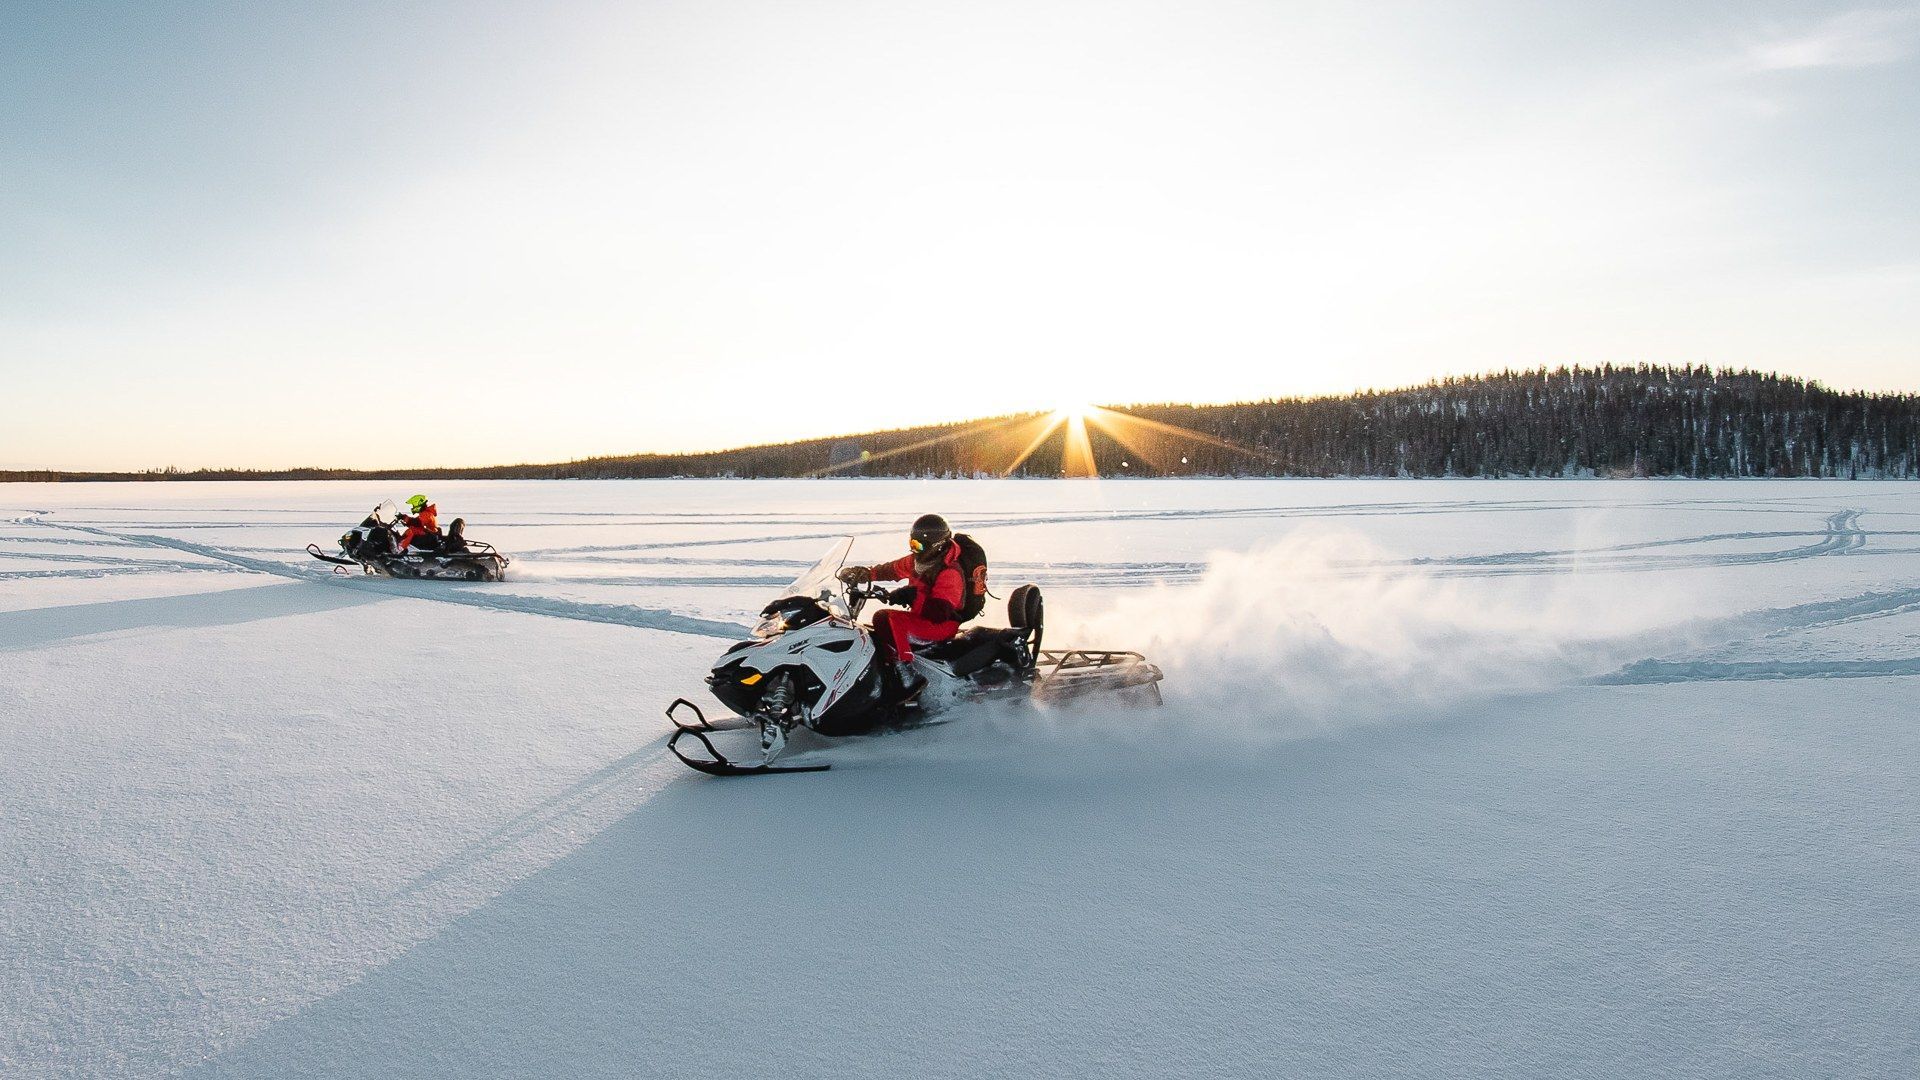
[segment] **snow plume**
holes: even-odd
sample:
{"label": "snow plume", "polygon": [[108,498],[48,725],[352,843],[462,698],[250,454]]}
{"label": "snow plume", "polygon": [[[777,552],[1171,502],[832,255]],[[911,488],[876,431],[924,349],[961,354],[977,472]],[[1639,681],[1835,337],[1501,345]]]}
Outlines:
{"label": "snow plume", "polygon": [[1396,562],[1355,535],[1305,530],[1252,552],[1216,554],[1197,585],[1123,595],[1110,611],[1049,634],[1049,645],[1120,643],[1138,648],[1165,671],[1166,713],[1254,742],[1294,739],[1392,719],[1432,715],[1492,696],[1541,690],[1605,669],[1617,661],[1607,635],[1619,629],[1596,625],[1598,606],[1551,585],[1558,576],[1527,577],[1524,591],[1494,587],[1497,579],[1444,577],[1436,570]]}
{"label": "snow plume", "polygon": [[1407,563],[1353,533],[1308,527],[1250,552],[1214,554],[1199,582],[1122,592],[1107,609],[1076,619],[1063,596],[1054,598],[1045,643],[1050,647],[1133,648],[1164,670],[1164,708],[1130,708],[1104,696],[1043,710],[974,707],[965,722],[834,748],[833,761],[1033,762],[1053,774],[1080,765],[1102,772],[1143,760],[1133,750],[1151,750],[1154,760],[1242,755],[1278,744],[1376,725],[1456,716],[1494,697],[1547,690],[1615,670],[1627,659],[1644,655],[1649,631],[1686,607],[1682,596],[1659,603],[1612,604],[1619,579],[1574,573],[1506,576]]}

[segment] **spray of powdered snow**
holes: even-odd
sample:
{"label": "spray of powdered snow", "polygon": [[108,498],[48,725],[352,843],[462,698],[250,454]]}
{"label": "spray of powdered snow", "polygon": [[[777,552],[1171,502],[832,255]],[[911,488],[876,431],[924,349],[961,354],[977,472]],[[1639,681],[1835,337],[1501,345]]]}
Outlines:
{"label": "spray of powdered snow", "polygon": [[1576,572],[1518,578],[1448,576],[1442,568],[1407,564],[1354,532],[1309,526],[1250,551],[1214,553],[1198,581],[1116,592],[1111,602],[1080,616],[1056,600],[1046,630],[1047,646],[1137,649],[1164,671],[1163,708],[1130,707],[1100,696],[1040,711],[1006,705],[966,707],[964,721],[883,739],[835,742],[833,761],[1038,759],[1052,770],[1097,748],[1149,748],[1158,756],[1230,755],[1370,726],[1445,719],[1500,697],[1553,690],[1609,672],[1659,646],[1691,643],[1699,630],[1687,624],[1690,601],[1678,589],[1617,604],[1618,579]]}
{"label": "spray of powdered snow", "polygon": [[1253,551],[1215,554],[1198,584],[1133,592],[1071,630],[1074,641],[1146,639],[1139,648],[1164,669],[1167,705],[1175,715],[1233,720],[1250,737],[1296,738],[1374,722],[1445,712],[1490,697],[1550,689],[1610,668],[1648,613],[1624,617],[1595,602],[1592,583],[1534,577],[1524,591],[1498,588],[1482,580],[1447,578],[1416,568],[1355,570],[1356,563],[1376,562],[1363,539],[1353,534],[1305,529]]}
{"label": "spray of powdered snow", "polygon": [[1670,614],[1641,607],[1625,612],[1604,602],[1606,584],[1569,575],[1510,582],[1452,578],[1393,560],[1354,533],[1308,528],[1252,551],[1216,553],[1199,582],[1123,592],[1105,610],[1049,623],[1048,645],[1137,649],[1164,670],[1164,708],[1127,708],[1102,697],[1048,710],[1038,720],[1028,710],[976,710],[975,722],[938,729],[937,737],[896,746],[884,740],[859,756],[937,753],[971,758],[1008,742],[1023,754],[1035,744],[1139,746],[1190,753],[1235,752],[1377,724],[1435,719],[1464,712],[1480,701],[1564,686],[1618,666],[1644,632]]}

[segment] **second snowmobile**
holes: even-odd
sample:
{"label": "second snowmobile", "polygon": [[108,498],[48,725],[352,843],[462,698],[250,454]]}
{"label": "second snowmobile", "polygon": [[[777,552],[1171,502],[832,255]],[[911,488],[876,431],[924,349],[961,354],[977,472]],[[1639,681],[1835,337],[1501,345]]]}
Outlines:
{"label": "second snowmobile", "polygon": [[[1044,610],[1039,588],[1028,583],[1012,591],[1008,603],[1010,628],[965,628],[949,641],[916,649],[912,668],[925,682],[916,693],[900,684],[891,664],[882,662],[871,629],[857,620],[866,602],[884,599],[886,590],[871,586],[849,586],[837,577],[854,541],[847,536],[765,608],[750,638],[727,649],[705,679],[714,696],[735,715],[710,722],[698,705],[681,697],[668,706],[667,717],[677,726],[668,746],[689,768],[724,776],[826,770],[828,764],[775,764],[794,729],[801,726],[824,736],[840,736],[926,724],[954,704],[1002,700],[1053,703],[1106,693],[1120,703],[1159,705],[1161,671],[1134,651],[1042,649]],[[745,763],[726,758],[708,736],[711,732],[758,728],[761,760]]]}
{"label": "second snowmobile", "polygon": [[339,539],[340,556],[326,554],[314,543],[306,549],[315,558],[341,566],[360,566],[366,573],[401,578],[447,579],[462,581],[501,581],[511,560],[488,544],[465,538],[463,520],[456,519],[446,534],[401,550],[395,525],[400,511],[390,499],[376,506],[362,522]]}

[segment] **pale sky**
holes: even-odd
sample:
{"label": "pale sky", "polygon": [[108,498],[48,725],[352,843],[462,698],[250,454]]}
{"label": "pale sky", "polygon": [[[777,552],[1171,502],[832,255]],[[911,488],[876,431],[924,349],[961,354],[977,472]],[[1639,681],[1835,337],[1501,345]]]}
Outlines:
{"label": "pale sky", "polygon": [[597,454],[705,449],[1092,402],[1237,400],[1395,385],[1506,366],[1651,362],[1757,366],[1864,389],[1920,389],[1920,6],[1647,0],[1611,3],[960,2],[658,3],[104,3],[0,1],[0,467],[397,466],[550,461]]}

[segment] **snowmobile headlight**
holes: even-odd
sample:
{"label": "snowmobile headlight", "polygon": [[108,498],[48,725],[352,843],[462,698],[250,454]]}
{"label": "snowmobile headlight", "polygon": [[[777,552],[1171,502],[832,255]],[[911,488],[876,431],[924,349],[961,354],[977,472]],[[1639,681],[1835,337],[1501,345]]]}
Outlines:
{"label": "snowmobile headlight", "polygon": [[789,630],[789,616],[783,611],[774,611],[766,614],[760,623],[752,629],[751,634],[755,638],[765,640],[779,635]]}

